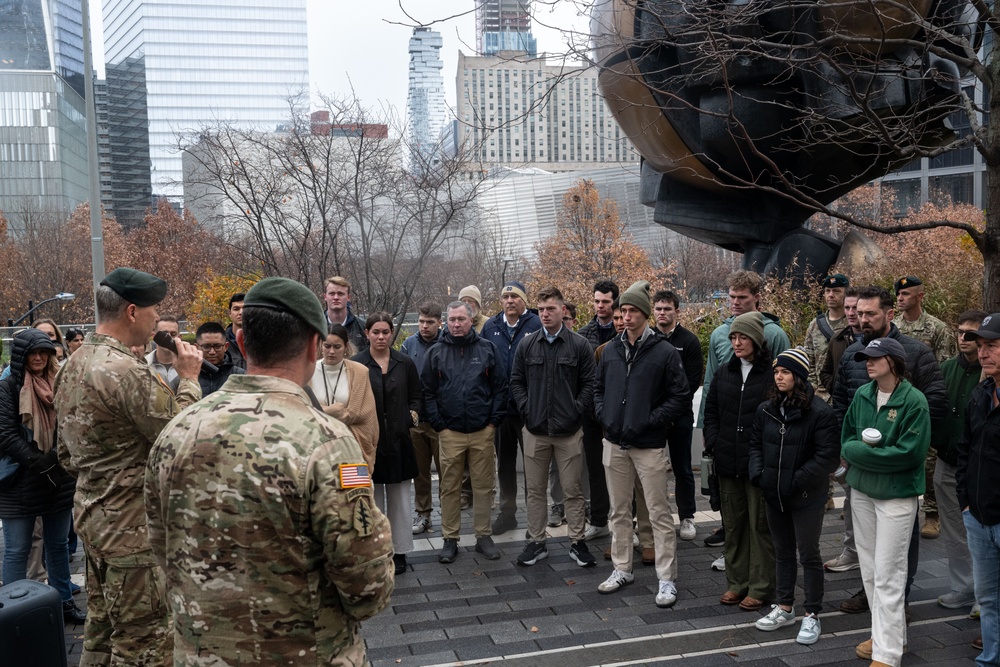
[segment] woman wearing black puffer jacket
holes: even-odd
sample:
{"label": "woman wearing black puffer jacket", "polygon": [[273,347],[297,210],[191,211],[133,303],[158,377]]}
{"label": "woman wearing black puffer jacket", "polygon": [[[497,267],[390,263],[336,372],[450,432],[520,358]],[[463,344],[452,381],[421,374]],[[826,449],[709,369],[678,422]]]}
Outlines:
{"label": "woman wearing black puffer jacket", "polygon": [[54,343],[39,329],[27,329],[14,336],[12,343],[10,375],[0,382],[0,456],[17,463],[17,471],[0,483],[0,517],[2,521],[5,545],[3,560],[3,582],[9,583],[26,578],[26,569],[36,517],[42,517],[44,550],[49,584],[60,593],[66,622],[83,623],[86,614],[75,606],[71,594],[67,543],[73,507],[75,481],[59,464],[56,451],[56,420],[53,402],[53,385],[58,368]]}
{"label": "woman wearing black puffer jacket", "polygon": [[719,599],[722,604],[739,606],[746,611],[757,611],[773,596],[775,585],[774,551],[767,524],[764,500],[760,490],[749,484],[749,446],[751,430],[758,405],[766,400],[772,381],[771,358],[765,342],[763,318],[760,312],[754,311],[737,316],[730,325],[729,339],[733,349],[733,357],[716,371],[707,395],[704,422],[705,450],[714,457],[720,489],[723,523],[726,529],[725,554],[725,567],[728,589]]}
{"label": "woman wearing black puffer jacket", "polygon": [[819,541],[828,491],[829,474],[838,466],[840,450],[840,427],[833,409],[815,394],[808,380],[809,360],[799,347],[780,353],[774,361],[772,398],[758,407],[751,435],[749,468],[750,482],[761,490],[767,502],[766,513],[775,552],[776,570],[776,603],[768,614],[755,622],[758,630],[771,631],[795,622],[794,604],[797,569],[796,548],[803,568],[805,597],[805,614],[797,638],[798,643],[809,646],[818,640],[821,630],[818,614],[822,605],[824,577]]}

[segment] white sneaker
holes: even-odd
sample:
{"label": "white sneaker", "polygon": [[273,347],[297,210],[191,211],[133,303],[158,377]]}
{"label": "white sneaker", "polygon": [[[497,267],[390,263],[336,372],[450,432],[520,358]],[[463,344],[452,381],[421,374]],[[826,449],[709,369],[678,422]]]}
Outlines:
{"label": "white sneaker", "polygon": [[696,536],[696,529],[694,521],[691,518],[681,519],[679,534],[680,539],[686,541],[694,540]]}
{"label": "white sneaker", "polygon": [[584,540],[589,540],[608,536],[610,535],[610,531],[607,525],[601,526],[588,525],[585,531]]}
{"label": "white sneaker", "polygon": [[969,617],[971,619],[980,619],[980,605],[977,601],[973,606],[970,612]]}
{"label": "white sneaker", "polygon": [[614,592],[627,585],[631,584],[634,580],[634,576],[631,572],[627,572],[618,570],[613,570],[612,574],[602,583],[598,587],[598,592],[605,594]]}
{"label": "white sneaker", "polygon": [[844,572],[860,568],[860,566],[857,555],[850,552],[845,549],[839,556],[824,563],[824,569],[831,572]]}
{"label": "white sneaker", "polygon": [[771,605],[771,611],[765,616],[758,619],[755,624],[757,629],[763,631],[773,631],[795,622],[796,618],[794,611],[785,611],[778,605]]}
{"label": "white sneaker", "polygon": [[673,606],[677,599],[677,591],[673,582],[669,580],[661,580],[659,583],[659,590],[655,598],[655,602],[658,607],[665,608]]}
{"label": "white sneaker", "polygon": [[819,618],[814,615],[806,615],[803,620],[796,638],[797,643],[803,645],[811,645],[817,642],[821,633],[821,624]]}
{"label": "white sneaker", "polygon": [[637,533],[633,532],[633,548],[637,548],[640,547],[640,541],[639,537]]}
{"label": "white sneaker", "polygon": [[711,569],[715,571],[724,572],[726,568],[725,561],[725,557],[726,556],[722,555],[711,564]]}
{"label": "white sneaker", "polygon": [[412,534],[415,535],[421,534],[429,529],[431,524],[430,523],[430,518],[422,515],[417,515],[413,522],[412,529]]}

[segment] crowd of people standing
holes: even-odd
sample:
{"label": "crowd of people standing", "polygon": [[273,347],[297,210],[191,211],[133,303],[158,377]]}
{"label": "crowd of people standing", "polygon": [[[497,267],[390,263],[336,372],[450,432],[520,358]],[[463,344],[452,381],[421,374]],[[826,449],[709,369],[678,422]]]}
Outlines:
{"label": "crowd of people standing", "polygon": [[[295,281],[271,277],[229,300],[230,325],[202,323],[193,346],[182,341],[176,319],[155,312],[168,287],[153,275],[119,268],[97,289],[98,327],[90,336],[45,321],[14,336],[10,369],[0,381],[0,511],[5,537],[3,581],[25,578],[37,517],[49,582],[62,596],[67,622],[83,621],[87,664],[153,665],[193,659],[280,661],[307,650],[364,663],[358,623],[385,607],[417,535],[433,529],[432,470],[438,472],[442,564],[458,560],[462,511],[471,506],[476,552],[493,561],[504,557],[492,536],[518,529],[517,497],[524,499],[528,530],[516,565],[530,567],[549,556],[546,527],[567,523],[568,559],[586,569],[599,563],[587,543],[610,535],[610,573],[596,589],[610,595],[634,582],[634,559],[655,566],[658,608],[678,602],[677,541],[696,538],[692,433],[701,426],[715,507],[723,524],[705,543],[724,545],[721,604],[760,614],[755,627],[769,632],[795,623],[798,563],[803,571],[803,614],[796,640],[810,646],[822,636],[824,571],[860,570],[862,591],[841,605],[842,612],[872,611],[871,637],[855,648],[874,667],[901,665],[906,648],[909,597],[922,537],[946,541],[951,589],[937,603],[978,614],[983,628],[978,665],[1000,665],[998,587],[1000,496],[990,482],[997,471],[996,409],[1000,400],[1000,317],[968,310],[953,329],[923,311],[923,283],[912,275],[896,281],[894,295],[879,287],[856,288],[840,273],[823,280],[825,310],[812,322],[801,345],[794,348],[777,318],[763,310],[761,276],[741,269],[727,278],[730,315],[710,336],[707,350],[681,322],[679,297],[640,280],[623,290],[609,279],[594,283],[594,318],[578,329],[575,309],[554,286],[532,295],[516,280],[501,287],[502,312],[485,317],[479,288],[469,285],[450,304],[421,304],[418,330],[393,349],[396,324],[389,313],[371,313],[363,323],[350,309],[350,283],[336,276],[324,285],[323,302]],[[818,541],[835,482],[845,489],[843,552],[823,564]],[[88,613],[74,604],[67,565],[77,533],[84,546]],[[168,334],[174,345],[146,350],[154,329]],[[677,521],[667,486],[673,476]]]}

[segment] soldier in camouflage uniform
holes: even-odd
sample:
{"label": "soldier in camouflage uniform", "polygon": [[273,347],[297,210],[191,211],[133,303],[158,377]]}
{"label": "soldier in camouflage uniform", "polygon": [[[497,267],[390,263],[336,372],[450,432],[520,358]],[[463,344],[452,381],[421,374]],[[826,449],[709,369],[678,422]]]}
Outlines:
{"label": "soldier in camouflage uniform", "polygon": [[297,665],[336,665],[356,667],[368,664],[358,623],[386,607],[395,583],[390,525],[374,504],[368,469],[358,444],[347,427],[317,408],[303,389],[314,373],[318,344],[328,329],[319,300],[304,286],[285,278],[268,278],[256,284],[244,297],[243,328],[236,333],[247,360],[247,375],[231,375],[221,389],[183,412],[164,429],[150,455],[145,478],[145,496],[153,551],[166,572],[168,597],[173,614],[174,664],[178,666]]}
{"label": "soldier in camouflage uniform", "polygon": [[78,477],[75,498],[75,529],[85,547],[88,612],[84,635],[83,667],[115,665],[134,667],[172,665],[172,652],[166,603],[163,597],[163,574],[150,551],[142,491],[144,469],[151,445],[164,426],[183,408],[202,397],[197,379],[201,363],[200,349],[179,341],[175,366],[180,378],[176,397],[153,369],[135,356],[129,348],[143,346],[149,341],[157,318],[155,305],[166,295],[167,283],[149,274],[125,268],[110,272],[96,292],[98,328],[70,358],[56,379],[55,403],[61,447],[58,454],[65,469]]}
{"label": "soldier in camouflage uniform", "polygon": [[[895,311],[898,316],[894,321],[901,333],[921,341],[931,347],[939,364],[957,355],[957,340],[950,328],[941,320],[930,315],[922,309],[922,301],[924,297],[924,286],[920,278],[913,276],[907,276],[895,281],[896,305]],[[940,533],[940,524],[933,482],[938,452],[931,446],[925,459],[926,489],[923,499],[922,509],[925,514],[925,523],[921,530],[921,536],[930,539],[937,538]]]}
{"label": "soldier in camouflage uniform", "polygon": [[809,381],[818,396],[829,403],[830,399],[830,388],[823,386],[819,373],[824,365],[830,341],[843,331],[847,324],[844,306],[846,288],[850,286],[846,275],[837,273],[826,277],[822,282],[824,302],[827,308],[826,313],[819,314],[808,326],[802,348],[810,363]]}

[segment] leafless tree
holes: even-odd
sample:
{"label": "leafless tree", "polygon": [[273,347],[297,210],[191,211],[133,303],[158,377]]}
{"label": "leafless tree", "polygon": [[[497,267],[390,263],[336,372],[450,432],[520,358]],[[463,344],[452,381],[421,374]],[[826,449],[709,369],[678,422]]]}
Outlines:
{"label": "leafless tree", "polygon": [[[358,313],[386,310],[401,318],[420,295],[427,267],[464,237],[475,221],[475,196],[486,184],[482,169],[470,163],[466,151],[411,151],[406,143],[407,133],[394,114],[366,109],[354,98],[324,97],[322,108],[310,113],[300,97],[289,101],[289,122],[276,133],[221,124],[203,129],[186,147],[185,192],[198,219],[223,226],[235,241],[242,242],[267,275],[288,275],[320,291],[326,276],[341,275],[351,280],[353,306]],[[417,161],[406,168],[406,159]]]}

